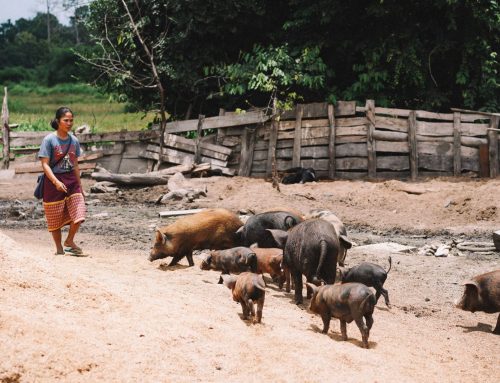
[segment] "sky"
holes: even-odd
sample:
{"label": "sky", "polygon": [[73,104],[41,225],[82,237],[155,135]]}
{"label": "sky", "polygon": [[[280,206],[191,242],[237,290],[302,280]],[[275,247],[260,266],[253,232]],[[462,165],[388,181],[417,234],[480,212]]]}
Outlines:
{"label": "sky", "polygon": [[[9,18],[13,23],[20,18],[32,19],[38,12],[46,12],[47,5],[46,0],[0,0],[0,23],[5,23]],[[61,5],[57,6],[54,6],[51,11],[58,19],[61,24],[69,25],[69,18],[74,13],[71,11],[64,11]],[[58,1],[50,0],[51,4],[62,4],[62,0]]]}

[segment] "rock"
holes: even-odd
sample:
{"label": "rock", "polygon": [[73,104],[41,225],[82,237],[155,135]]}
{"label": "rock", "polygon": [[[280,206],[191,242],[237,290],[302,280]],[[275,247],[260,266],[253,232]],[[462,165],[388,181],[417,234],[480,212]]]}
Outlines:
{"label": "rock", "polygon": [[447,257],[450,251],[450,247],[447,245],[442,245],[438,247],[434,255],[437,257]]}

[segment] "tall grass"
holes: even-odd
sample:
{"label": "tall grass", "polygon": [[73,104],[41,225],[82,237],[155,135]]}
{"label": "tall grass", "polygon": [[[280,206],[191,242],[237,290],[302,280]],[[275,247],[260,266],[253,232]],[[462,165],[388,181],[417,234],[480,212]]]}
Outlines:
{"label": "tall grass", "polygon": [[55,112],[60,106],[68,106],[74,113],[75,127],[87,125],[95,132],[108,132],[124,130],[144,130],[153,121],[154,113],[135,113],[127,112],[127,104],[113,101],[111,97],[98,92],[95,88],[84,84],[62,84],[49,88],[30,83],[23,83],[12,86],[8,90],[9,123],[21,125],[16,130],[29,131],[38,131],[51,130],[49,123],[54,118]]}

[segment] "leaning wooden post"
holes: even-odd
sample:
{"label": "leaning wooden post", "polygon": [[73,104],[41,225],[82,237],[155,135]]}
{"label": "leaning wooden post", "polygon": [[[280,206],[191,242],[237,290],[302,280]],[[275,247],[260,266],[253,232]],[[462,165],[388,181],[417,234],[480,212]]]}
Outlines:
{"label": "leaning wooden post", "polygon": [[2,109],[2,129],[3,151],[3,168],[8,170],[9,166],[10,156],[9,124],[9,114],[7,100],[7,87],[4,87],[4,95]]}
{"label": "leaning wooden post", "polygon": [[335,158],[335,142],[336,138],[335,123],[334,105],[328,103],[328,109],[329,131],[329,144],[328,148],[329,162],[328,166],[329,176],[330,180],[335,178],[336,165]]}
{"label": "leaning wooden post", "polygon": [[458,112],[454,112],[453,116],[453,156],[454,172],[454,176],[460,176],[462,167],[461,164],[461,114]]}
{"label": "leaning wooden post", "polygon": [[250,128],[246,127],[242,136],[241,151],[241,155],[238,173],[239,176],[250,176],[252,166],[254,150],[256,134],[256,128]]}
{"label": "leaning wooden post", "polygon": [[489,150],[489,172],[490,178],[495,178],[498,176],[499,172],[498,136],[499,116],[491,116],[488,131],[487,129],[488,134],[487,134]]}
{"label": "leaning wooden post", "polygon": [[197,164],[201,163],[201,152],[200,148],[201,140],[202,128],[205,117],[206,116],[201,114],[198,116],[197,133],[195,151],[195,164]]}
{"label": "leaning wooden post", "polygon": [[408,119],[408,134],[409,154],[411,178],[412,180],[416,180],[418,176],[418,159],[416,131],[416,111],[410,111]]}
{"label": "leaning wooden post", "polygon": [[266,177],[273,177],[273,162],[275,162],[276,154],[276,149],[278,134],[279,121],[274,117],[272,118],[270,129],[269,143],[268,150],[266,168]]}
{"label": "leaning wooden post", "polygon": [[376,156],[374,136],[375,126],[375,100],[366,100],[366,116],[368,120],[367,139],[367,144],[368,166],[368,178],[376,178]]}
{"label": "leaning wooden post", "polygon": [[297,104],[296,109],[296,117],[295,124],[294,141],[293,152],[292,163],[292,167],[300,167],[301,159],[301,144],[302,134],[301,130],[302,126],[303,108],[303,104]]}
{"label": "leaning wooden post", "polygon": [[[225,134],[226,136],[225,128],[218,128],[216,134],[216,140],[217,144],[222,144],[222,143],[224,140]],[[219,111],[219,117],[224,116],[226,112],[224,108],[220,108]]]}

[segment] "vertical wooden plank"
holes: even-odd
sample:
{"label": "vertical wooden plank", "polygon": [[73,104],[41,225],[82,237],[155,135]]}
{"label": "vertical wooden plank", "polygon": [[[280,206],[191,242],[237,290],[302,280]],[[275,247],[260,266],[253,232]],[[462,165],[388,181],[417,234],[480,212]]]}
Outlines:
{"label": "vertical wooden plank", "polygon": [[336,140],[335,133],[336,135],[335,126],[335,117],[334,106],[331,104],[329,104],[328,107],[329,133],[329,142],[328,153],[329,157],[328,170],[330,179],[334,179],[335,175],[335,169],[336,171],[335,164],[335,138]]}
{"label": "vertical wooden plank", "polygon": [[453,117],[453,156],[454,172],[454,176],[461,176],[461,114],[458,112],[454,112]]}
{"label": "vertical wooden plank", "polygon": [[195,164],[199,164],[201,161],[201,153],[200,148],[201,140],[202,128],[205,117],[205,115],[200,114],[198,117],[197,131],[196,142],[195,150],[195,154],[194,158]]}
{"label": "vertical wooden plank", "polygon": [[409,147],[410,165],[411,179],[416,180],[418,176],[418,154],[417,149],[416,126],[416,111],[410,111],[408,119],[408,141]]}
{"label": "vertical wooden plank", "polygon": [[301,136],[302,120],[304,105],[298,104],[296,108],[296,115],[295,128],[294,141],[293,152],[292,163],[292,167],[300,167],[301,159]]}
{"label": "vertical wooden plank", "polygon": [[479,177],[484,178],[490,177],[489,176],[489,146],[486,142],[485,144],[480,144],[479,149]]}
{"label": "vertical wooden plank", "polygon": [[499,166],[498,143],[498,131],[497,131],[499,123],[499,116],[491,116],[490,123],[487,135],[488,140],[489,154],[489,174],[490,178],[496,178],[499,173]]}
{"label": "vertical wooden plank", "polygon": [[279,120],[273,119],[271,123],[268,151],[266,169],[266,177],[272,177],[272,165],[276,155],[276,146],[277,142],[278,132]]}
{"label": "vertical wooden plank", "polygon": [[250,128],[246,127],[242,136],[241,151],[241,156],[238,173],[239,176],[249,176],[251,171],[255,142],[256,132],[256,128]]}
{"label": "vertical wooden plank", "polygon": [[[217,144],[221,144],[223,142],[224,138],[226,135],[226,130],[222,128],[218,128],[216,134],[216,142]],[[219,111],[219,116],[224,116],[226,112],[224,108],[220,108]]]}
{"label": "vertical wooden plank", "polygon": [[367,139],[368,168],[368,178],[376,178],[376,157],[374,136],[375,124],[375,100],[366,100],[366,116],[368,120]]}
{"label": "vertical wooden plank", "polygon": [[3,151],[3,169],[9,169],[10,153],[10,148],[9,131],[10,133],[9,124],[9,115],[7,99],[7,87],[4,87],[4,96],[3,100],[1,117],[2,123],[2,129]]}

